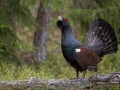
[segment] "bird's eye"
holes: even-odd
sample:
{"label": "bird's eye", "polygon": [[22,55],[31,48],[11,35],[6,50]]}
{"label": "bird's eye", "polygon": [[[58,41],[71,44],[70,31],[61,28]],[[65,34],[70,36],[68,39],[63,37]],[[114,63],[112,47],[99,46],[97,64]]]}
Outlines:
{"label": "bird's eye", "polygon": [[61,20],[62,22],[62,17],[60,16],[58,16],[58,20]]}

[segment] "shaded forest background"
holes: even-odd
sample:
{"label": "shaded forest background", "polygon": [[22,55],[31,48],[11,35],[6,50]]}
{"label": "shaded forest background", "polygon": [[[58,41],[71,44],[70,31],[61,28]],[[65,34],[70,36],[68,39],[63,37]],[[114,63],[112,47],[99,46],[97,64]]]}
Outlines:
{"label": "shaded forest background", "polygon": [[[119,26],[120,20],[120,1],[118,0],[0,0],[0,80],[24,79],[29,77],[34,76],[42,78],[73,78],[75,74],[74,69],[69,66],[64,59],[61,52],[61,45],[60,47],[61,40],[61,36],[60,31],[56,25],[57,18],[58,16],[62,16],[68,19],[72,26],[75,37],[85,45],[87,33],[89,27],[94,20],[99,17],[104,19],[111,24],[115,31],[118,39],[118,43],[120,44],[120,24]],[[119,64],[120,66],[120,52],[119,50],[116,54],[110,55],[105,56],[99,66],[99,73],[107,73],[111,72],[120,71]],[[91,71],[88,75],[88,76],[93,74]]]}

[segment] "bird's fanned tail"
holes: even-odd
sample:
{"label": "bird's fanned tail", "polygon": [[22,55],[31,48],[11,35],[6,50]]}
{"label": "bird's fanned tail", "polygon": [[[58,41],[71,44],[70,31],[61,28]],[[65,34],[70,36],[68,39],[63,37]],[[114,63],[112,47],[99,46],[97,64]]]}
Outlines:
{"label": "bird's fanned tail", "polygon": [[98,18],[98,19],[94,21],[89,29],[87,39],[87,46],[94,50],[100,57],[104,56],[104,55],[117,52],[118,48],[117,39],[114,31],[110,24],[105,21],[105,20]]}

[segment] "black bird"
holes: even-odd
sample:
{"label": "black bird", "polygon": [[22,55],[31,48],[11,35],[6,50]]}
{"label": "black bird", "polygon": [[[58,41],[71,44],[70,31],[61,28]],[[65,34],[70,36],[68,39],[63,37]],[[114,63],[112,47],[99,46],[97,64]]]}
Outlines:
{"label": "black bird", "polygon": [[62,34],[61,39],[61,46],[62,52],[64,57],[68,63],[69,64],[74,68],[75,68],[76,72],[76,77],[79,77],[79,71],[84,73],[83,74],[82,77],[83,79],[86,73],[86,70],[94,71],[97,72],[98,68],[97,69],[97,64],[100,62],[102,57],[107,54],[116,53],[118,49],[118,45],[116,36],[114,31],[110,24],[109,24],[104,20],[100,18],[96,19],[92,24],[89,29],[87,37],[86,45],[82,45],[82,43],[77,40],[74,36],[72,32],[72,29],[70,24],[67,19],[63,18],[60,15],[58,18],[57,25],[60,29]]}

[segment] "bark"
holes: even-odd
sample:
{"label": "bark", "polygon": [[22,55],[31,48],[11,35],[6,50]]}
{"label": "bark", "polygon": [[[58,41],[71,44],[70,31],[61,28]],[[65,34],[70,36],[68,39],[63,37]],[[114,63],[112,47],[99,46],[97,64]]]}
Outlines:
{"label": "bark", "polygon": [[89,90],[98,90],[104,87],[106,87],[108,88],[103,90],[109,90],[110,87],[114,85],[119,85],[120,83],[120,72],[116,72],[116,73],[107,74],[103,75],[100,74],[96,75],[96,74],[92,76],[89,78],[85,78],[81,80],[79,79],[72,79],[68,80],[64,79],[39,79],[35,77],[31,77],[29,80],[25,80],[11,81],[1,81],[0,84],[0,90],[2,89],[5,90],[11,89],[30,90],[82,90],[80,89]]}
{"label": "bark", "polygon": [[48,29],[50,18],[50,8],[48,3],[48,5],[45,11],[45,7],[43,6],[43,2],[40,2],[40,3],[37,16],[37,22],[40,26],[36,32],[35,30],[33,45],[36,47],[34,51],[34,59],[37,60],[46,60],[46,44],[48,33]]}

